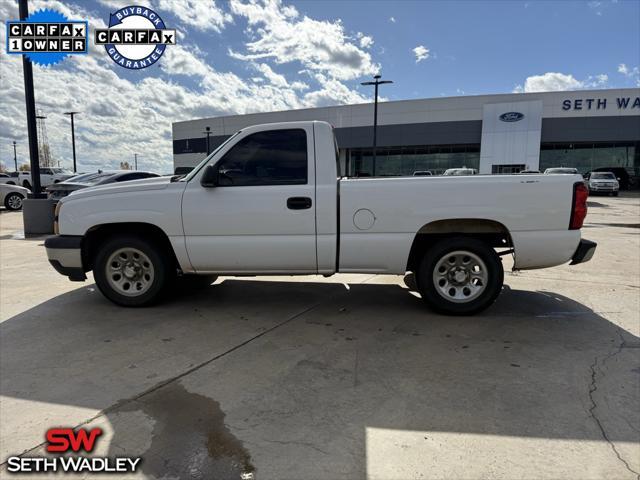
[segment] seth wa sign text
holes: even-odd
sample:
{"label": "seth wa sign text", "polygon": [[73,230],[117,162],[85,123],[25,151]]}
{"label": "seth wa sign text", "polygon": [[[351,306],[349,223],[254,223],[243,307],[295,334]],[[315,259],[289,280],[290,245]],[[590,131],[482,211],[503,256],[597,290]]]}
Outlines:
{"label": "seth wa sign text", "polygon": [[[588,98],[584,99],[575,99],[573,100],[567,99],[562,102],[562,110],[589,110],[593,109],[597,110],[606,109],[608,105],[608,99],[604,98],[594,99],[596,98]],[[631,109],[636,108],[640,109],[640,97],[619,97],[615,99],[615,106],[619,109]]]}

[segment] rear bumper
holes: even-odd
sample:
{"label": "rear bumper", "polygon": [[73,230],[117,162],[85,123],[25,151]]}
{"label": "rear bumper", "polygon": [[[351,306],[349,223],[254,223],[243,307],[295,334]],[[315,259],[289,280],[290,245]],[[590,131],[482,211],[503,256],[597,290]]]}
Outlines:
{"label": "rear bumper", "polygon": [[579,244],[573,256],[572,257],[570,265],[573,265],[586,262],[590,260],[595,252],[597,245],[595,242],[587,240],[582,239]]}
{"label": "rear bumper", "polygon": [[87,278],[85,274],[82,262],[82,253],[81,246],[83,236],[73,236],[57,235],[49,237],[45,240],[45,247],[49,261],[53,268],[61,274],[67,276],[72,281],[83,281]]}

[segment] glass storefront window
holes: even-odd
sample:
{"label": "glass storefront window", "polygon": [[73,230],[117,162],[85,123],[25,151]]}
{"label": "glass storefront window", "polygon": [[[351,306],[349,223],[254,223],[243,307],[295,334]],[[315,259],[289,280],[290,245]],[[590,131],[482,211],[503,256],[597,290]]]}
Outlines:
{"label": "glass storefront window", "polygon": [[478,169],[480,158],[480,145],[457,145],[390,147],[378,148],[376,152],[376,166],[373,165],[373,158],[371,149],[350,149],[348,153],[348,175],[353,177],[392,176],[413,176],[415,172],[429,171],[436,176],[448,169],[465,167]]}
{"label": "glass storefront window", "polygon": [[625,167],[630,170],[636,170],[640,167],[636,158],[637,144],[633,143],[605,143],[571,144],[542,144],[540,154],[540,170],[543,171],[547,168],[560,167],[564,166],[577,168],[583,174],[594,169],[604,167]]}

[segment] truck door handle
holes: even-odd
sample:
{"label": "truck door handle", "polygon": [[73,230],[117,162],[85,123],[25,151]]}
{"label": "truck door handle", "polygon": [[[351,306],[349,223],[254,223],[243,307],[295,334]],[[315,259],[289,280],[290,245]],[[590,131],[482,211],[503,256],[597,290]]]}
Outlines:
{"label": "truck door handle", "polygon": [[293,210],[298,210],[307,209],[311,208],[312,204],[311,198],[307,197],[291,197],[287,199],[287,208]]}

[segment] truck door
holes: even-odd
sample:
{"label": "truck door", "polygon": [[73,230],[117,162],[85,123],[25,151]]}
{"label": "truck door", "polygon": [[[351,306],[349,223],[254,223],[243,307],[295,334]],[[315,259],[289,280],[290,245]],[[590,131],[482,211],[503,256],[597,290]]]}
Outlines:
{"label": "truck door", "polygon": [[259,131],[243,131],[236,142],[213,164],[217,174],[217,186],[205,187],[200,184],[205,167],[189,182],[183,197],[182,212],[187,251],[193,267],[197,272],[239,273],[248,272],[281,273],[317,273],[315,210],[315,174],[314,139],[312,126],[293,128],[284,128]]}

